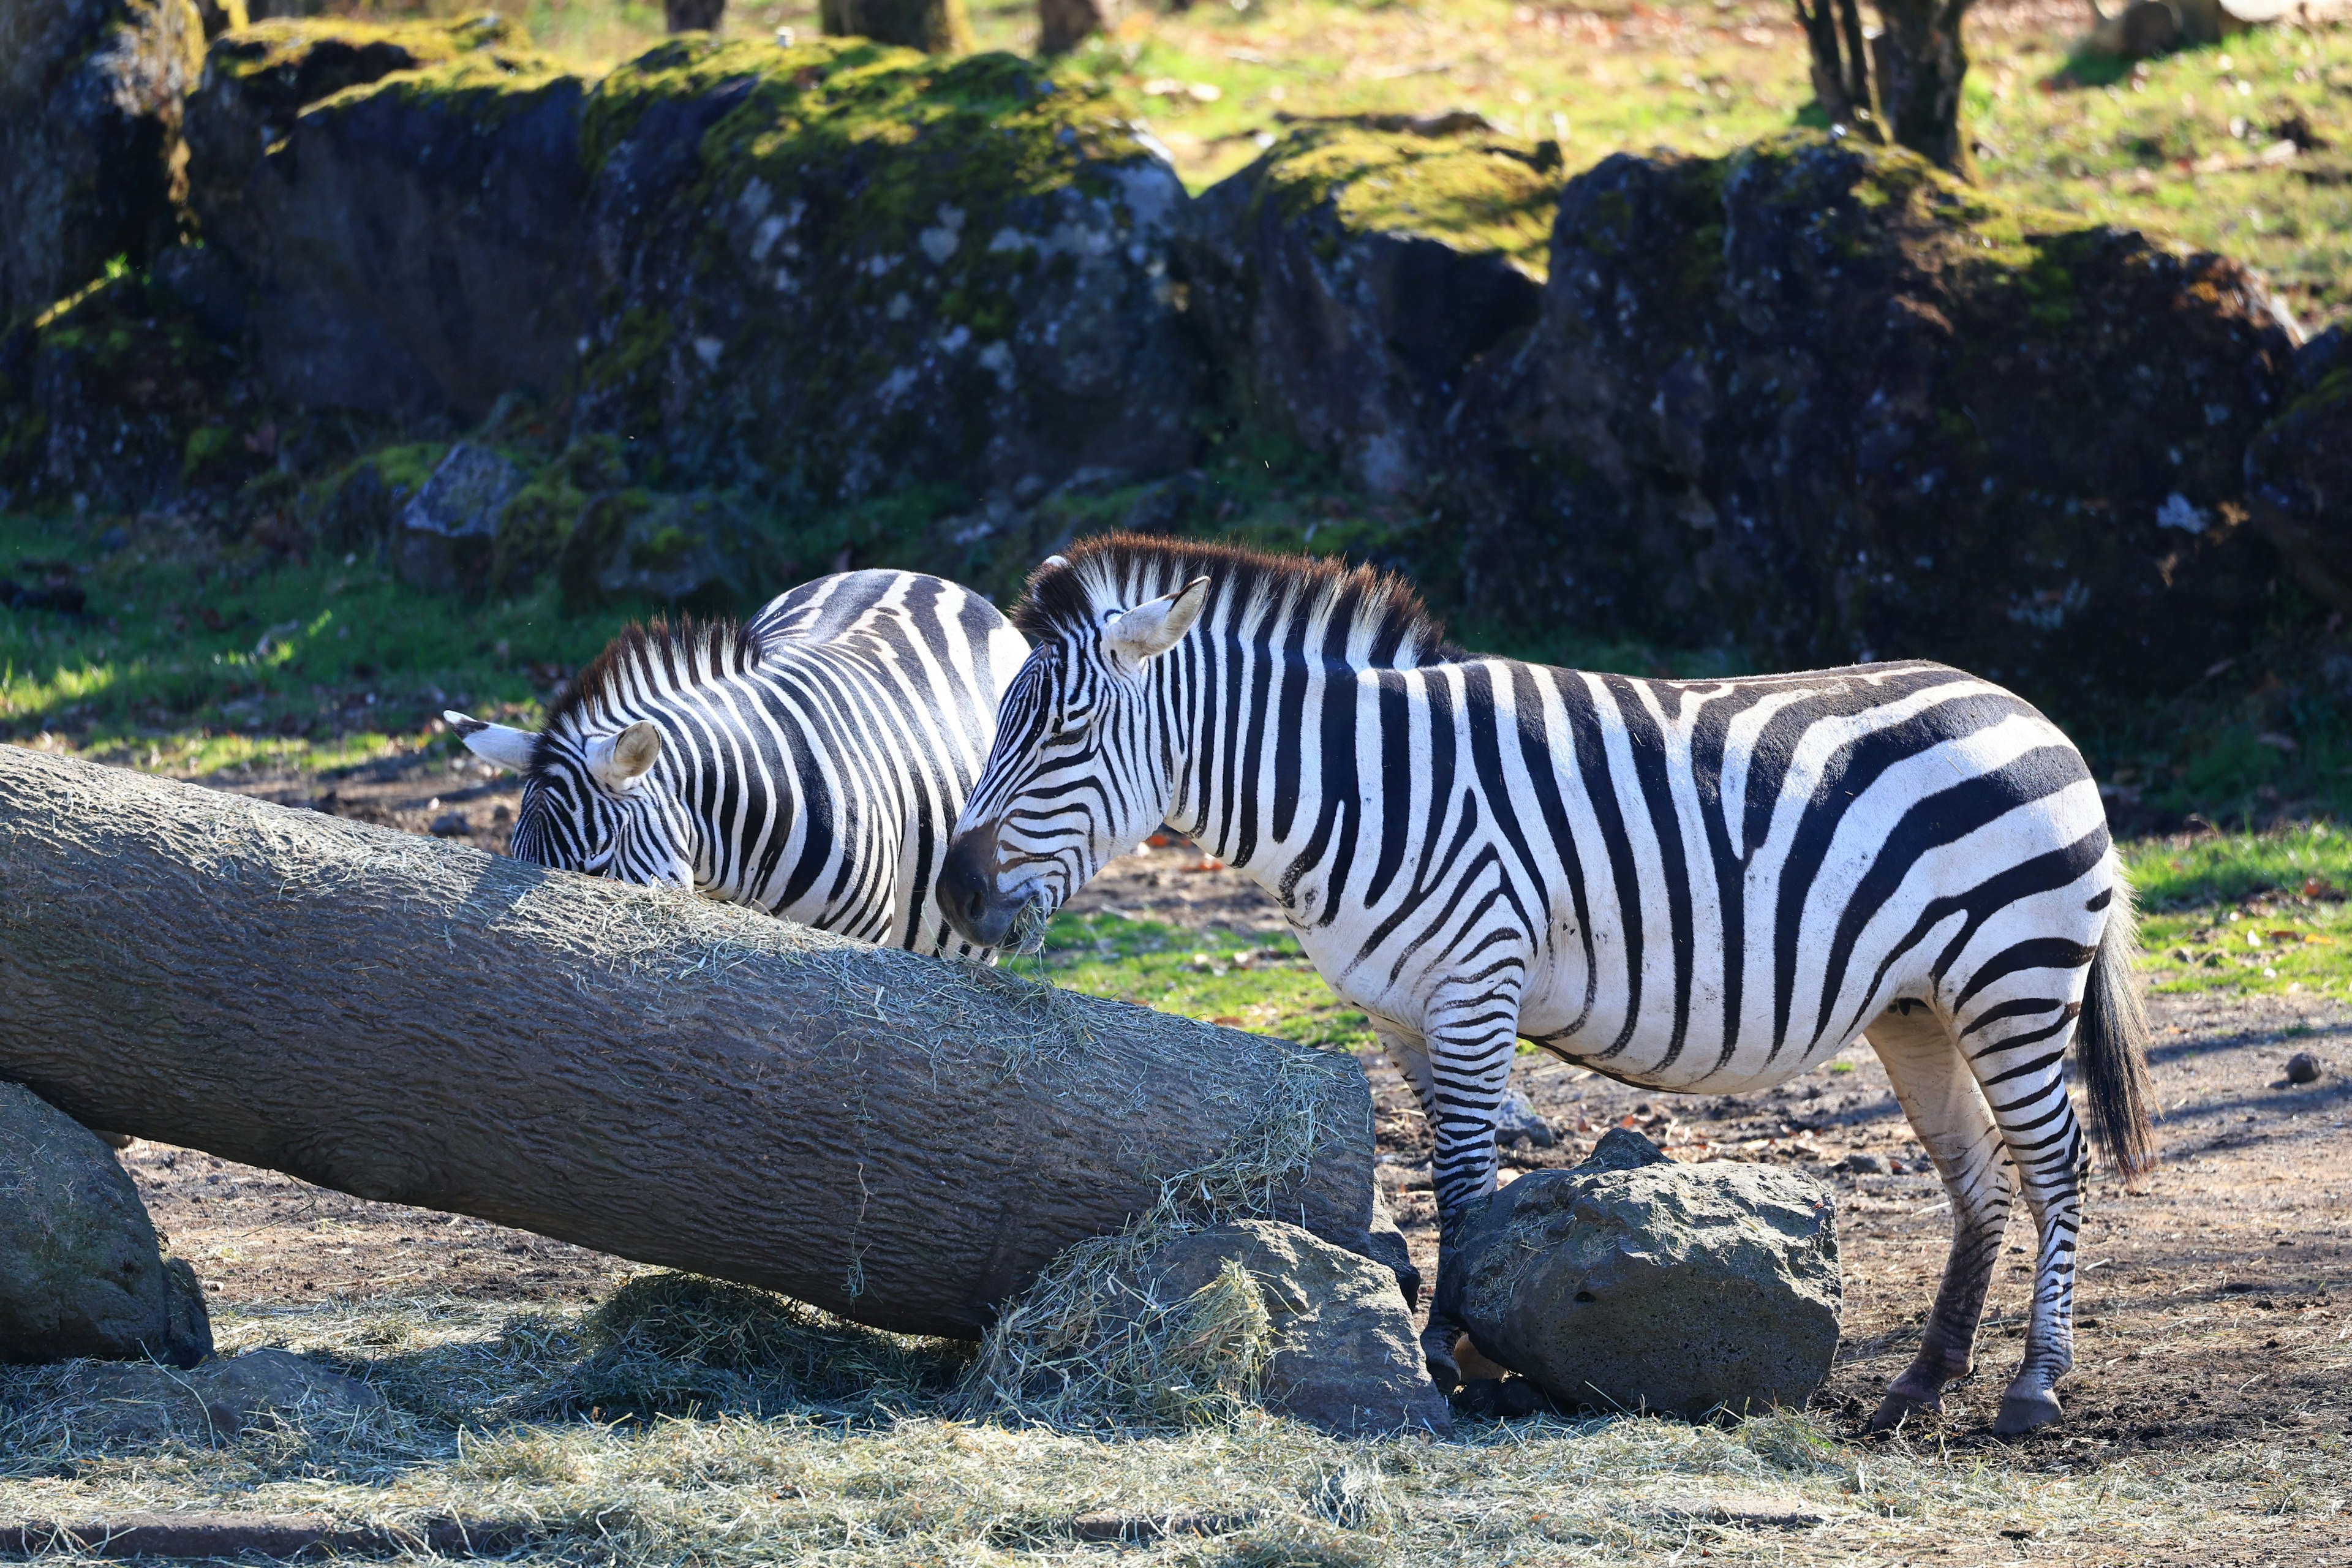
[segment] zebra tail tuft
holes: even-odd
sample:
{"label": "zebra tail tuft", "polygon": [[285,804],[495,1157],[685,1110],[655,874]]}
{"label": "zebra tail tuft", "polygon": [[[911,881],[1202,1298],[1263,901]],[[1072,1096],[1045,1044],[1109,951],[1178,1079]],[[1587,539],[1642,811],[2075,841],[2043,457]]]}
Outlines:
{"label": "zebra tail tuft", "polygon": [[2101,943],[2092,963],[2076,1036],[2078,1063],[2086,1091],[2091,1127],[2105,1156],[2134,1189],[2156,1165],[2156,1148],[2149,1110],[2153,1094],[2145,1060],[2149,1028],[2135,976],[2139,942],[2130,886],[2118,873]]}

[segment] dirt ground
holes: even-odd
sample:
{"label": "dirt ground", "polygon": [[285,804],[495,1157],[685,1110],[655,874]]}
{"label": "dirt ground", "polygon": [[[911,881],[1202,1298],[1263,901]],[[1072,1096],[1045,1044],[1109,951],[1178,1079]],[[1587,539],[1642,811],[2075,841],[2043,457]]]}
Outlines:
{"label": "dirt ground", "polygon": [[[2335,1002],[2299,996],[2247,1001],[2155,996],[2152,1068],[2162,1107],[2162,1168],[2140,1194],[2095,1175],[2086,1205],[2075,1371],[2061,1387],[2068,1418],[2006,1458],[2056,1472],[2125,1455],[2205,1452],[2249,1436],[2289,1444],[2352,1430],[2352,1229],[2346,1199],[2352,1198],[2352,1011]],[[1809,1169],[1836,1190],[1845,1287],[1845,1342],[1818,1406],[1857,1427],[1911,1352],[1945,1256],[1950,1211],[1867,1048],[1769,1092],[1680,1098],[1636,1091],[1543,1056],[1522,1056],[1517,1078],[1561,1139],[1556,1149],[1508,1151],[1505,1173],[1573,1163],[1610,1125],[1633,1124],[1685,1159],[1748,1158]],[[545,1300],[600,1294],[631,1267],[618,1259],[469,1219],[360,1201],[191,1151],[137,1142],[123,1152],[157,1222],[220,1301],[258,1306],[345,1295]],[[517,797],[512,778],[487,776],[470,758],[456,763],[391,762],[326,780],[251,778],[232,787],[418,832],[461,813],[471,841],[499,848]],[[1119,861],[1082,895],[1079,906],[1244,934],[1280,928],[1266,899],[1239,874],[1177,870],[1198,856],[1176,848]],[[1986,1423],[2018,1352],[2032,1252],[2021,1218],[1979,1340],[1980,1373],[1951,1396],[1937,1438],[1953,1448],[1998,1450]],[[1378,1109],[1381,1184],[1425,1268],[1434,1265],[1435,1235],[1426,1129],[1396,1072],[1367,1054]],[[2317,1561],[2352,1542],[2352,1523],[2316,1526],[2306,1514],[2284,1538],[2182,1544],[2185,1563]],[[2328,1068],[2312,1086],[2285,1084],[2285,1058],[2313,1050]],[[1847,1170],[1852,1154],[1876,1155],[1885,1173]]]}

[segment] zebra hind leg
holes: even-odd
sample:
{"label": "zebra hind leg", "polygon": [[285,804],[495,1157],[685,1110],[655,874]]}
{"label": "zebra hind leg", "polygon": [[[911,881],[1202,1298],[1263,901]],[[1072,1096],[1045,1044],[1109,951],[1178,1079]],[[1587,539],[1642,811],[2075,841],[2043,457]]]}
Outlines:
{"label": "zebra hind leg", "polygon": [[2010,1218],[2014,1171],[2005,1141],[1946,1023],[1921,1003],[1900,1004],[1870,1025],[1865,1036],[1889,1075],[1896,1097],[1945,1183],[1953,1209],[1953,1238],[1945,1270],[1914,1363],[1892,1383],[1868,1426],[1873,1431],[1895,1427],[1915,1412],[1940,1410],[1944,1386],[1970,1371],[1974,1340]]}

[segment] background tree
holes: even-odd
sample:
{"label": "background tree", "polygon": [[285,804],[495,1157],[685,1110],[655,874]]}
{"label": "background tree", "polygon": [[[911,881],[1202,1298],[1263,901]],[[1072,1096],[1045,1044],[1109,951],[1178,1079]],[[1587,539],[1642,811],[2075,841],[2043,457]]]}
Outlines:
{"label": "background tree", "polygon": [[719,31],[724,11],[726,0],[664,0],[664,11],[667,28],[672,34],[691,30]]}
{"label": "background tree", "polygon": [[976,47],[964,0],[821,0],[820,16],[823,33],[835,36],[861,36],[881,42],[920,49],[929,53],[969,53]]}
{"label": "background tree", "polygon": [[1039,0],[1039,54],[1058,55],[1074,50],[1087,37],[1115,26],[1121,9],[1121,0]]}
{"label": "background tree", "polygon": [[1970,0],[1873,0],[1884,30],[1866,37],[1855,0],[1794,0],[1796,14],[1807,36],[1815,95],[1831,120],[1874,139],[1911,148],[1947,169],[1973,180],[1975,172],[1960,115],[1962,83],[1968,63],[1960,30]]}

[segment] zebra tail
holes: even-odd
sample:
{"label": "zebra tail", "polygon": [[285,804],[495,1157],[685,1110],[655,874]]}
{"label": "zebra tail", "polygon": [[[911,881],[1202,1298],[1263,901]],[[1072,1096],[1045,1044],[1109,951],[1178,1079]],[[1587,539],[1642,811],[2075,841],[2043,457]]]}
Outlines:
{"label": "zebra tail", "polygon": [[2109,1163],[2133,1187],[2156,1166],[2156,1150],[2149,1109],[2153,1095],[2145,1058],[2149,1028],[2134,974],[2139,948],[2130,885],[2118,875],[2103,937],[2092,963],[2076,1035],[2078,1063],[2085,1088],[2092,1131]]}

